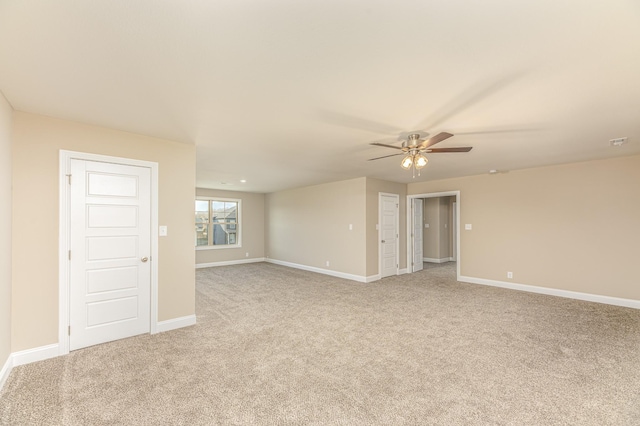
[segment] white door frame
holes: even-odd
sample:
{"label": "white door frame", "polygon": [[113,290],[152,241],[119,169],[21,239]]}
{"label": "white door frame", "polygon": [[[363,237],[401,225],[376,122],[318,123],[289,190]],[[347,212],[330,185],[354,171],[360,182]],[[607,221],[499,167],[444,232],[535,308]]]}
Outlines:
{"label": "white door frame", "polygon": [[[457,226],[453,226],[452,230],[453,234],[453,251],[452,249],[453,261],[457,261],[457,250],[458,244],[457,242],[458,230]],[[454,225],[456,224],[458,215],[457,212],[457,202],[453,202],[453,221]]]}
{"label": "white door frame", "polygon": [[158,163],[140,160],[94,154],[64,150],[60,150],[59,161],[59,355],[65,355],[69,353],[70,344],[68,331],[70,320],[69,316],[70,310],[70,277],[68,253],[70,248],[70,187],[68,183],[68,178],[71,160],[76,159],[90,161],[102,162],[150,168],[151,172],[151,303],[150,334],[158,333],[158,209]]}
{"label": "white door frame", "polygon": [[382,235],[382,196],[387,196],[396,198],[398,207],[398,213],[396,216],[396,225],[395,223],[396,231],[396,275],[399,275],[399,254],[400,250],[399,243],[399,207],[400,195],[391,193],[379,192],[378,195],[378,264],[378,279],[381,279],[382,275]]}
{"label": "white door frame", "polygon": [[[420,199],[454,196],[456,197],[456,219],[455,223],[456,235],[456,252],[457,280],[459,281],[461,274],[461,269],[460,242],[460,190],[456,191],[452,191],[407,195],[407,259],[413,259],[413,253],[411,233],[413,228],[413,220],[410,207],[413,199],[422,198]],[[412,274],[412,269],[407,264],[407,272]]]}

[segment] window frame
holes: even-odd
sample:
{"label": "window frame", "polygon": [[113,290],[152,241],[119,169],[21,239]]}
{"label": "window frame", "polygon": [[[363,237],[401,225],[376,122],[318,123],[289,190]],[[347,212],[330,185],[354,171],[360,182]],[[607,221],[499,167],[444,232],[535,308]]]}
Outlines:
{"label": "window frame", "polygon": [[[236,227],[236,244],[214,245],[200,245],[202,246],[195,245],[195,250],[216,250],[225,249],[242,248],[242,199],[205,196],[196,196],[194,201],[205,201],[208,203],[209,211],[209,220],[208,225],[214,225],[213,218],[212,219],[213,213],[212,202],[233,202],[237,203],[236,219],[235,223]],[[195,214],[196,214],[195,206],[194,202],[194,224],[197,225]],[[197,235],[196,237],[196,245],[197,243]]]}

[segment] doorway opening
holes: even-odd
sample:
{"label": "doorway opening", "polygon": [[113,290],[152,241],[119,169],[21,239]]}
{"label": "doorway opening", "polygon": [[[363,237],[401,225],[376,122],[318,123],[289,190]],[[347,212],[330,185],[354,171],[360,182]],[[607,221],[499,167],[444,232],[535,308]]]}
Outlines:
{"label": "doorway opening", "polygon": [[461,268],[460,243],[460,191],[443,192],[407,195],[407,258],[412,260],[412,266],[407,268],[408,274],[421,270],[423,265],[429,265],[452,262],[456,262],[456,274],[459,279]]}

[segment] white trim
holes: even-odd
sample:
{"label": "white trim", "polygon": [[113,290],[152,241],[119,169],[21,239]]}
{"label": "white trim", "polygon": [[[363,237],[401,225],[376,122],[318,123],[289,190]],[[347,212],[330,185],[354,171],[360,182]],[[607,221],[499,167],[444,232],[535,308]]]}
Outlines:
{"label": "white trim", "polygon": [[264,257],[260,258],[256,258],[224,261],[196,264],[195,267],[196,269],[213,267],[233,265],[262,262],[266,261]]}
{"label": "white trim", "polygon": [[458,281],[475,284],[484,285],[534,293],[535,293],[586,301],[606,304],[631,308],[640,309],[640,300],[628,299],[599,295],[551,288],[500,281],[473,277],[459,276]]}
{"label": "white trim", "polygon": [[159,164],[155,162],[64,150],[60,150],[59,155],[59,266],[59,322],[58,343],[56,347],[59,351],[58,355],[64,355],[69,353],[69,338],[68,334],[69,318],[69,264],[68,257],[70,228],[69,223],[69,186],[67,182],[71,159],[76,159],[136,166],[149,168],[151,172],[151,284],[150,334],[158,333],[157,325],[158,309],[158,269],[159,261],[158,236]]}
{"label": "white trim", "polygon": [[49,345],[43,346],[25,350],[12,353],[11,357],[13,367],[53,358],[59,356],[59,344],[51,344]]}
{"label": "white trim", "polygon": [[168,320],[158,322],[157,327],[157,332],[164,332],[173,330],[194,325],[196,324],[196,315],[187,315],[189,316],[180,317]]}
{"label": "white trim", "polygon": [[[378,274],[374,275],[365,277],[365,282],[368,283],[380,280],[382,278],[380,274]],[[407,274],[407,268],[402,268],[398,270],[398,274],[396,275],[400,275]]]}
{"label": "white trim", "polygon": [[399,211],[400,195],[393,193],[378,192],[378,245],[377,243],[378,251],[378,276],[382,277],[382,238],[381,234],[382,230],[381,222],[382,216],[382,204],[381,200],[383,196],[392,197],[396,199],[397,210],[396,221],[396,269],[396,275],[400,275],[399,270],[400,249],[399,238],[400,229],[399,222],[399,218],[400,214]]}
{"label": "white trim", "polygon": [[[456,203],[456,259],[458,259],[456,267],[457,269],[456,274],[458,282],[460,281],[462,260],[461,256],[460,237],[460,213],[461,209],[460,190],[452,191],[407,195],[407,225],[406,229],[407,233],[407,261],[409,264],[409,259],[413,259],[413,253],[411,241],[412,220],[410,209],[412,200],[416,198],[434,198],[450,196],[455,196],[456,198],[455,205]],[[412,273],[409,267],[408,269],[408,273]]]}
{"label": "white trim", "polygon": [[367,277],[358,275],[352,274],[329,270],[321,268],[315,267],[299,264],[268,258],[267,257],[266,262],[303,270],[314,272],[322,274],[336,277],[355,281],[360,282],[368,282]]}
{"label": "white trim", "polygon": [[150,165],[151,169],[151,260],[151,285],[150,334],[154,334],[158,332],[158,293],[159,271],[159,262],[160,258],[159,253],[159,164],[154,162],[144,162]]}
{"label": "white trim", "polygon": [[13,367],[13,359],[11,354],[10,353],[4,365],[0,371],[0,391],[1,391],[9,376]]}
{"label": "white trim", "polygon": [[231,249],[242,248],[242,245],[241,245],[235,244],[237,245],[225,245],[199,246],[195,246],[196,251],[207,250],[218,250]]}
{"label": "white trim", "polygon": [[379,274],[374,275],[365,277],[365,282],[368,283],[376,281],[381,279],[381,275]]}
{"label": "white trim", "polygon": [[452,257],[448,257],[439,259],[435,258],[430,258],[424,257],[423,260],[423,262],[435,263],[444,263],[449,262],[454,260],[454,258]]}

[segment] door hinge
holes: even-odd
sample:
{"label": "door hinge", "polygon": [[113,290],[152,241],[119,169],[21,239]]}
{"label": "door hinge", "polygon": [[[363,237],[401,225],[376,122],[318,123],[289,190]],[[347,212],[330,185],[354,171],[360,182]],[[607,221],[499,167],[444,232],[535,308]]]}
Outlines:
{"label": "door hinge", "polygon": [[399,204],[396,204],[396,208],[399,208]]}
{"label": "door hinge", "polygon": [[66,175],[68,179],[68,183],[70,186],[71,182],[71,179],[72,175],[70,174],[66,174]]}
{"label": "door hinge", "polygon": [[68,327],[68,335],[70,336],[71,331],[71,327],[69,325]]}
{"label": "door hinge", "polygon": [[71,260],[71,252],[69,249],[68,254],[68,260]]}

